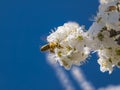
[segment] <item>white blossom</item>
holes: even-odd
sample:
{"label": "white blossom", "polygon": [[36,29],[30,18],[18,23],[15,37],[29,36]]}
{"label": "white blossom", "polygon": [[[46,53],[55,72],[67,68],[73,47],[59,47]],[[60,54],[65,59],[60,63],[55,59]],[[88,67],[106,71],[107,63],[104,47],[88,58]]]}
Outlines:
{"label": "white blossom", "polygon": [[102,72],[109,71],[109,73],[112,73],[113,69],[115,66],[119,66],[120,64],[120,6],[119,8],[120,4],[120,0],[101,0],[101,3],[99,7],[99,12],[97,14],[95,22],[94,21],[92,25],[89,29],[88,32],[87,32],[91,39],[93,39],[91,44],[92,44],[89,48],[98,52],[98,56],[99,56],[98,62],[100,66],[100,69]]}
{"label": "white blossom", "polygon": [[57,60],[60,64],[61,65],[65,67],[67,69],[68,69],[72,66],[71,65],[75,64],[76,65],[80,65],[82,61],[83,63],[88,56],[90,52],[90,49],[86,46],[88,45],[87,42],[87,36],[85,35],[84,28],[79,26],[77,23],[73,22],[67,22],[69,23],[65,23],[63,26],[59,26],[56,31],[50,34],[47,38],[48,42],[51,43],[49,42],[54,42],[59,44],[61,48],[57,48],[57,46],[54,50],[54,53],[51,55],[54,55],[56,62]]}

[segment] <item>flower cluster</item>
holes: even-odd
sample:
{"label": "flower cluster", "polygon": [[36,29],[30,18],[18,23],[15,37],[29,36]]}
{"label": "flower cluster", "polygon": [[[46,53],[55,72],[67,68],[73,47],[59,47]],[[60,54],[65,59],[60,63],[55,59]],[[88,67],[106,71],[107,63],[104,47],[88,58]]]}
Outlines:
{"label": "flower cluster", "polygon": [[66,23],[62,26],[59,26],[56,30],[56,31],[51,33],[47,38],[48,43],[52,43],[52,45],[49,45],[50,50],[51,48],[50,52],[56,61],[57,61],[63,66],[67,69],[68,69],[72,66],[70,65],[80,65],[83,61],[84,63],[86,59],[89,55],[91,51],[99,52],[98,53],[99,58],[98,61],[99,66],[100,64],[100,69],[102,72],[109,71],[110,74],[113,70],[113,69],[115,66],[120,67],[120,0],[101,0],[100,3],[99,10],[96,17],[95,16],[95,20],[88,30],[86,31],[83,26],[79,26],[78,24],[74,22],[70,22]]}
{"label": "flower cluster", "polygon": [[98,11],[97,15],[95,19],[95,23],[94,21],[92,25],[89,29],[88,32],[87,32],[91,39],[92,39],[93,43],[91,43],[93,47],[90,47],[94,50],[98,52],[99,57],[98,62],[100,65],[100,69],[102,72],[109,71],[109,73],[111,73],[113,69],[114,66],[118,66],[119,68],[120,64],[120,0],[101,0],[101,3],[99,7],[99,13]]}
{"label": "flower cluster", "polygon": [[55,57],[55,61],[56,60],[63,66],[67,69],[69,69],[70,68],[72,64],[79,65],[82,63],[80,62],[84,62],[84,61],[88,56],[90,52],[90,48],[89,50],[87,42],[88,39],[87,34],[86,36],[83,30],[84,30],[84,27],[80,27],[77,23],[73,22],[67,22],[69,23],[65,23],[63,26],[59,26],[56,31],[52,33],[47,37],[47,41],[50,43],[52,42],[56,43],[61,47],[56,46],[54,49],[54,51],[52,55]]}

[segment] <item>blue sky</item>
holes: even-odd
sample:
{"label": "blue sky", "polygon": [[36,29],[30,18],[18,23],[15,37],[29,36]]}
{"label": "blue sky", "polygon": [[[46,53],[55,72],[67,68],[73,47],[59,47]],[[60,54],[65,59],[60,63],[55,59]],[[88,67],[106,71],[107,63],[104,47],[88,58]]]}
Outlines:
{"label": "blue sky", "polygon": [[[72,21],[78,22],[81,25],[85,25],[88,30],[89,26],[93,23],[89,20],[94,15],[95,15],[98,9],[99,4],[97,0],[1,0],[0,3],[0,42],[1,40],[0,47],[0,90],[65,90],[64,85],[61,84],[59,77],[56,73],[55,69],[54,69],[47,63],[46,54],[47,53],[41,53],[39,49],[39,47],[46,43],[46,36],[49,35],[49,32],[56,27],[64,24],[65,22]],[[82,66],[77,68],[82,70],[87,81],[91,82],[92,85],[96,88],[105,87],[109,85],[119,85],[120,83],[119,77],[120,75],[120,70],[116,68],[110,76],[108,73],[104,73],[100,72],[99,67],[97,63],[97,58],[98,58],[96,54],[93,54],[92,57],[87,63]],[[65,72],[71,82],[76,90],[82,90],[82,89],[74,78],[71,73],[71,70],[69,71],[64,70],[63,67],[58,66],[61,70]]]}

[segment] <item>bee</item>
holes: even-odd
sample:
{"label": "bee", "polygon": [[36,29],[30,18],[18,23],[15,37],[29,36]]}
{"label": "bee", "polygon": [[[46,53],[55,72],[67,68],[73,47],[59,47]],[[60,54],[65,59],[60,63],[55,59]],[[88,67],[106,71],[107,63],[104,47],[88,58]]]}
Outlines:
{"label": "bee", "polygon": [[50,42],[50,43],[43,45],[40,49],[40,51],[45,52],[43,51],[48,51],[48,50],[53,53],[54,53],[54,49],[57,48],[61,48],[60,44],[54,42]]}

